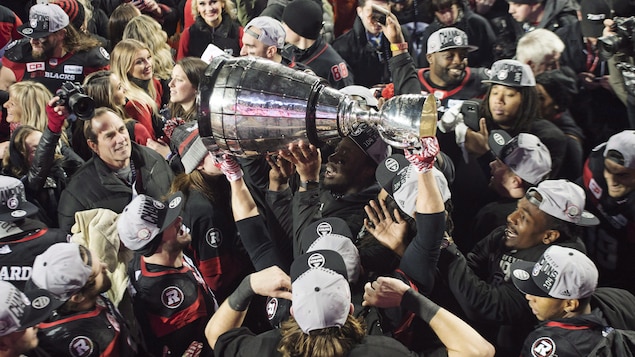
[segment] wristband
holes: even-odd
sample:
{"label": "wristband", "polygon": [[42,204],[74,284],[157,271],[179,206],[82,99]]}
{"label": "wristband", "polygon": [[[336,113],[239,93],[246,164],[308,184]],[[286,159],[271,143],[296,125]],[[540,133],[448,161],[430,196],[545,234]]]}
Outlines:
{"label": "wristband", "polygon": [[237,311],[244,311],[248,308],[252,298],[255,293],[252,288],[250,282],[250,274],[244,278],[238,287],[227,299],[229,305],[232,310]]}
{"label": "wristband", "polygon": [[319,182],[317,181],[312,180],[308,180],[306,181],[302,181],[299,183],[299,187],[306,189],[304,190],[309,190],[318,188],[319,186]]}
{"label": "wristband", "polygon": [[391,51],[395,51],[406,50],[408,49],[408,43],[406,42],[401,42],[403,43],[390,44],[390,47]]}

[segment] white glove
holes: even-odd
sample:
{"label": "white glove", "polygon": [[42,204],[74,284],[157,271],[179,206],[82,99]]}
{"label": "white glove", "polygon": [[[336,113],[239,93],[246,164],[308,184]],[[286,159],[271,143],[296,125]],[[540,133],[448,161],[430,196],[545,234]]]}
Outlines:
{"label": "white glove", "polygon": [[438,128],[441,132],[446,133],[453,131],[459,123],[463,124],[463,114],[459,111],[461,111],[462,104],[457,104],[446,111],[443,115],[441,119],[438,123]]}
{"label": "white glove", "polygon": [[455,135],[455,140],[457,144],[461,149],[463,156],[463,158],[466,163],[469,162],[469,154],[465,146],[466,135],[468,128],[463,122],[461,122],[456,125],[454,129]]}

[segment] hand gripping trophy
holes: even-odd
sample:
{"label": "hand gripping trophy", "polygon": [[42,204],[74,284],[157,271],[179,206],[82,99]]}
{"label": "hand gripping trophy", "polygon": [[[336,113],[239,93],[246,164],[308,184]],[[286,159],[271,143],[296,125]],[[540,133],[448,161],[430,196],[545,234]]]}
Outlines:
{"label": "hand gripping trophy", "polygon": [[433,96],[411,95],[397,96],[386,101],[380,110],[364,109],[347,95],[327,86],[324,80],[314,75],[292,69],[274,62],[254,57],[215,57],[209,65],[200,83],[197,100],[199,132],[203,142],[210,151],[223,150],[238,156],[250,156],[275,151],[298,139],[305,139],[319,148],[330,139],[347,136],[355,124],[362,122],[377,126],[382,138],[389,144],[399,149],[418,145],[420,136],[434,136],[437,118],[436,101]]}

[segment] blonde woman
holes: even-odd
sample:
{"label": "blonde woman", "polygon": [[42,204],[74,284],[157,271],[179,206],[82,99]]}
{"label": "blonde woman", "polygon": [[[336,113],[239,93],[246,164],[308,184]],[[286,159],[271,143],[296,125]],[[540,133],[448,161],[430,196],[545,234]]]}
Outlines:
{"label": "blonde woman", "polygon": [[146,15],[141,15],[130,20],[126,26],[123,33],[123,39],[134,39],[145,43],[150,49],[154,56],[154,74],[158,79],[169,81],[174,62],[172,51],[169,45],[167,44],[168,38],[167,34],[156,20]]}
{"label": "blonde woman", "polygon": [[53,95],[43,84],[31,81],[22,81],[12,84],[9,88],[9,100],[2,105],[7,111],[6,121],[10,124],[11,134],[19,125],[29,125],[42,132],[47,124],[48,119],[45,108],[48,102]]}
{"label": "blonde woman", "polygon": [[128,117],[136,120],[149,131],[153,139],[162,135],[162,125],[157,112],[162,105],[163,88],[159,80],[154,77],[154,63],[153,54],[149,47],[142,42],[132,39],[124,39],[117,44],[111,53],[111,71],[120,79],[122,84],[127,90],[126,94],[128,101],[125,105],[125,111]]}
{"label": "blonde woman", "polygon": [[195,18],[195,23],[191,26],[185,29],[181,35],[177,57],[177,60],[189,56],[200,57],[208,46],[209,44],[213,44],[233,56],[238,56],[242,45],[242,40],[243,29],[236,20],[233,2],[230,0],[192,0],[192,13]]}

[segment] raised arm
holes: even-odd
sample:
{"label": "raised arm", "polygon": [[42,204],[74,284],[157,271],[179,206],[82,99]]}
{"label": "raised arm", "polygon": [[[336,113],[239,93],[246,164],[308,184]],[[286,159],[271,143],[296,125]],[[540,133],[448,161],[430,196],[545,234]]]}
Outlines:
{"label": "raised arm", "polygon": [[494,347],[469,325],[449,311],[442,308],[421,294],[415,291],[402,281],[394,278],[380,277],[375,281],[365,285],[363,306],[375,306],[383,308],[397,307],[399,306],[410,311],[429,324],[444,345],[450,357],[458,356],[469,357],[493,356],[495,352]]}

